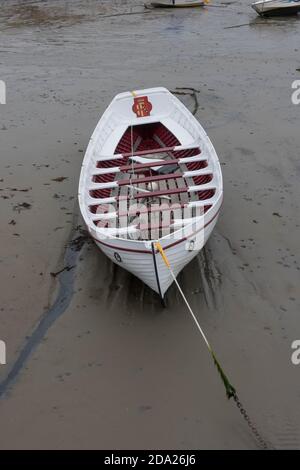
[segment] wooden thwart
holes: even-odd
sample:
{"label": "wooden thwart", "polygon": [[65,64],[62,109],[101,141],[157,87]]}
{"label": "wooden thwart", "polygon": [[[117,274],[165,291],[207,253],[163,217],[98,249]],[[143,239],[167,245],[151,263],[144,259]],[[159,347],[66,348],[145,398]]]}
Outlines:
{"label": "wooden thwart", "polygon": [[142,150],[131,152],[120,153],[111,155],[104,155],[99,158],[98,162],[113,160],[122,158],[126,158],[136,156],[150,155],[163,153],[174,152],[181,152],[185,150],[196,150],[200,155],[201,151],[198,146],[189,145],[185,146],[177,145],[173,146],[163,147],[157,147],[153,149]]}
{"label": "wooden thwart", "polygon": [[[216,190],[215,186],[207,185],[198,185],[200,186],[195,186],[188,188],[179,188],[166,190],[156,191],[142,192],[144,193],[134,195],[132,199],[139,199],[152,197],[156,197],[169,195],[176,194],[191,192],[206,192],[209,190]],[[126,197],[124,198],[121,196],[116,198],[118,200],[126,199]]]}
{"label": "wooden thwart", "polygon": [[173,165],[180,165],[188,163],[207,162],[207,157],[203,157],[199,156],[200,157],[186,157],[175,159],[162,160],[145,162],[145,163],[128,164],[119,166],[120,167],[99,168],[95,170],[94,175],[95,176],[103,174],[122,172],[133,170],[133,171],[142,169],[153,168],[162,166]]}

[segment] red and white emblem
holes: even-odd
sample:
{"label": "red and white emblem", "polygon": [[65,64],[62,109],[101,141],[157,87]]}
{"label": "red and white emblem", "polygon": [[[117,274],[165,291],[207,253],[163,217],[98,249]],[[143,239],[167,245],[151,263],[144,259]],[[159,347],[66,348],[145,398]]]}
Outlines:
{"label": "red and white emblem", "polygon": [[139,97],[135,97],[134,99],[134,103],[132,107],[133,112],[135,113],[137,117],[142,117],[149,116],[151,112],[152,108],[152,105],[147,96],[143,96]]}

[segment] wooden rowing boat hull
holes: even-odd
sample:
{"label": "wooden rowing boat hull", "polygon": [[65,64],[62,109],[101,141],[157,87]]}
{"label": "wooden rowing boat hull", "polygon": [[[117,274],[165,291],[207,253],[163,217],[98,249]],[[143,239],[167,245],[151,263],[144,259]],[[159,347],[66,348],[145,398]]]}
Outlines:
{"label": "wooden rowing boat hull", "polygon": [[[115,263],[124,268],[140,279],[148,286],[163,297],[170,286],[174,282],[170,272],[163,261],[159,253],[155,253],[156,262],[159,274],[160,292],[159,291],[155,274],[153,258],[151,249],[140,251],[142,249],[138,244],[135,248],[133,244],[122,243],[112,244],[111,241],[101,241],[94,240],[103,253]],[[197,250],[188,251],[189,240],[182,240],[177,244],[169,248],[165,243],[165,250],[174,273],[176,277],[182,270],[199,252],[203,247],[210,236],[218,220],[218,213],[215,217],[204,230],[202,243],[198,246]]]}
{"label": "wooden rowing boat hull", "polygon": [[163,298],[173,279],[155,246],[156,241],[160,243],[168,258],[175,276],[193,259],[204,246],[217,222],[223,198],[223,188],[221,168],[215,149],[201,125],[176,97],[163,87],[123,93],[116,96],[101,118],[91,138],[83,161],[79,185],[79,203],[81,212],[89,233],[97,245],[112,261],[135,275]]}
{"label": "wooden rowing boat hull", "polygon": [[199,7],[204,6],[205,3],[202,1],[185,1],[187,2],[181,1],[176,1],[176,4],[172,4],[171,0],[167,1],[169,0],[163,1],[162,0],[158,2],[151,2],[150,5],[155,8],[180,8],[195,7]]}
{"label": "wooden rowing boat hull", "polygon": [[265,1],[260,1],[256,2],[251,5],[254,10],[261,16],[265,17],[280,16],[289,16],[298,14],[300,11],[300,0],[269,0]]}

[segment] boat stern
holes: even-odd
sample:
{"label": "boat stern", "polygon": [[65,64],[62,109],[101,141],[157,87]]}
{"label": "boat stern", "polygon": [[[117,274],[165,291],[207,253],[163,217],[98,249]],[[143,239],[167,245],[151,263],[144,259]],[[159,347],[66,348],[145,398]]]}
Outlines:
{"label": "boat stern", "polygon": [[129,122],[133,125],[137,125],[154,122],[170,115],[173,109],[173,96],[165,87],[155,87],[157,88],[152,88],[121,93],[115,96],[107,111],[114,113],[125,122]]}

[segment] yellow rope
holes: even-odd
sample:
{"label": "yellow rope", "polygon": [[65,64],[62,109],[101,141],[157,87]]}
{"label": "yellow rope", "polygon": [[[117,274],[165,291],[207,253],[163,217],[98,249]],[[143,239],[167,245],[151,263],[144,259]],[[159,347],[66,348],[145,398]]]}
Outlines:
{"label": "yellow rope", "polygon": [[158,250],[160,253],[166,265],[170,270],[172,273],[171,268],[171,267],[167,257],[160,243],[157,242],[155,245]]}

